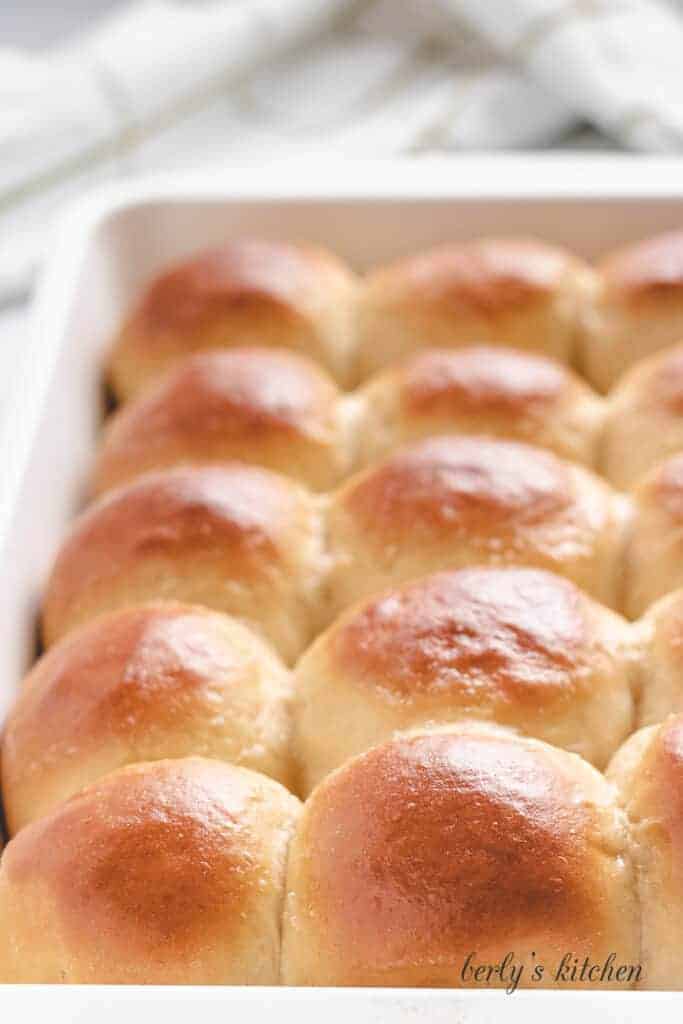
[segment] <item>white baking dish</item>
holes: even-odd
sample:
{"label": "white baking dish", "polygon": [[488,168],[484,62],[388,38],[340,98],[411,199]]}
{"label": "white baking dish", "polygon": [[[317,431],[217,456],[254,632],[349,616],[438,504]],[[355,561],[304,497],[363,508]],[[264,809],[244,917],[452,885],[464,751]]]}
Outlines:
{"label": "white baking dish", "polygon": [[[79,506],[102,418],[101,360],[112,330],[143,280],[163,265],[191,251],[238,234],[322,241],[360,267],[439,241],[481,234],[533,234],[564,243],[589,256],[617,243],[683,224],[683,161],[622,157],[497,157],[438,161],[287,165],[261,172],[216,171],[211,177],[151,180],[102,190],[69,212],[62,222],[37,297],[30,339],[18,356],[9,401],[0,418],[0,719],[9,705],[21,677],[35,654],[36,622],[41,585],[69,521]],[[171,1024],[185,1018],[191,1006],[206,1022],[247,1019],[259,1022],[274,1014],[305,1024],[325,1015],[329,1024],[352,1017],[359,1021],[421,1020],[457,1022],[542,1021],[552,1014],[555,1024],[581,1017],[585,1022],[640,1021],[653,1014],[663,1022],[683,1013],[683,994],[548,992],[457,992],[370,990],[206,989],[15,988],[0,989],[0,1017],[41,1013],[58,1022],[79,1020],[96,1012],[99,1023],[125,1015],[132,1023],[161,1014]]]}

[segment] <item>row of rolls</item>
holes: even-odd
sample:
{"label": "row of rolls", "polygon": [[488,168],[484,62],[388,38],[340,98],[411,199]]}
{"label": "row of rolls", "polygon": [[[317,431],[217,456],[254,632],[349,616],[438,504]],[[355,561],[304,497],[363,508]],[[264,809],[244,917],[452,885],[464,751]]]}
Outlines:
{"label": "row of rolls", "polygon": [[425,347],[378,372],[353,392],[342,392],[328,374],[309,357],[285,350],[253,346],[197,353],[181,361],[110,418],[90,486],[93,495],[103,493],[151,469],[175,464],[239,459],[288,475],[313,491],[329,491],[352,473],[375,463],[403,444],[444,433],[479,434],[530,442],[593,469],[619,488],[628,488],[653,467],[683,447],[683,341],[637,363],[605,397],[599,395],[574,371],[550,356],[477,343],[454,349]]}
{"label": "row of rolls", "polygon": [[126,321],[117,340],[109,366],[112,386],[120,400],[127,400],[189,351],[240,344],[276,346],[306,354],[326,368],[343,388],[353,387],[376,371],[425,346],[453,348],[474,340],[545,354],[577,366],[599,391],[606,391],[634,362],[680,340],[680,320],[683,307],[683,232],[674,231],[614,250],[592,266],[562,247],[530,238],[487,238],[441,245],[375,268],[360,277],[340,257],[318,246],[280,241],[242,240],[199,254],[161,274],[145,292]]}
{"label": "row of rolls", "polygon": [[[240,624],[205,609],[170,606],[139,607],[96,622],[81,639],[49,654],[26,681],[3,742],[4,790],[11,822],[20,826],[0,860],[0,980],[4,983],[194,984],[338,986],[510,986],[504,963],[520,965],[517,987],[683,989],[683,714],[673,714],[630,735],[601,773],[572,748],[603,755],[633,716],[633,693],[623,679],[614,646],[600,646],[619,623],[565,580],[531,570],[500,570],[510,578],[486,581],[501,597],[477,608],[472,595],[486,585],[473,569],[419,584],[436,592],[459,590],[468,607],[452,632],[405,613],[406,663],[388,648],[391,626],[377,652],[352,632],[359,622],[341,623],[301,663],[294,737],[288,736],[288,672],[270,649]],[[292,784],[288,760],[292,746],[300,756],[312,751],[301,778],[321,777],[303,802],[270,772]],[[681,595],[676,595],[679,629],[668,669],[680,691]],[[567,621],[551,624],[543,603],[564,601]],[[391,657],[402,666],[395,678],[380,672]],[[401,593],[382,598],[390,621]],[[381,602],[357,614],[382,615]],[[323,679],[316,670],[327,663],[335,674]],[[540,603],[521,603],[535,588]],[[489,976],[467,970],[473,959]]]}
{"label": "row of rolls", "polygon": [[146,472],[100,496],[74,523],[58,554],[43,597],[42,636],[47,647],[97,614],[160,598],[200,604],[244,619],[271,643],[289,664],[295,661],[316,635],[353,602],[428,572],[478,565],[535,567],[566,576],[595,598],[629,618],[639,617],[655,600],[683,585],[683,452],[657,463],[629,492],[618,491],[592,471],[535,445],[483,435],[443,434],[412,442],[345,480],[333,492],[315,493],[283,474],[240,461],[185,463]]}
{"label": "row of rolls", "polygon": [[478,567],[429,574],[355,604],[319,635],[291,670],[265,640],[238,619],[199,605],[161,601],[137,604],[95,618],[51,647],[28,673],[5,725],[2,744],[3,794],[8,827],[12,834],[102,774],[131,762],[201,753],[263,772],[304,796],[345,761],[401,730],[468,719],[496,723],[578,754],[602,771],[630,733],[683,711],[683,589],[666,596],[631,624],[565,579],[541,569]]}
{"label": "row of rolls", "polygon": [[[47,581],[42,610],[43,655],[25,678],[1,735],[2,795],[10,840],[0,860],[0,982],[454,986],[509,985],[509,962],[524,965],[518,986],[683,988],[683,455],[683,350],[671,332],[683,298],[683,236],[667,236],[615,254],[596,269],[541,243],[486,241],[446,247],[357,279],[329,254],[283,243],[238,243],[170,271],[152,284],[116,339],[108,369],[121,406],[107,424],[90,491],[95,499],[73,525]],[[659,348],[603,399],[568,368],[590,323],[598,386],[614,383],[604,367]]]}

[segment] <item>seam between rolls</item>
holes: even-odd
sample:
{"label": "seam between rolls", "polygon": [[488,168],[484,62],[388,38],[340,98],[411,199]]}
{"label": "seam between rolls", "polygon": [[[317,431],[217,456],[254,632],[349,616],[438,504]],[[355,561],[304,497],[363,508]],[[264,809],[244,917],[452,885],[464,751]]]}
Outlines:
{"label": "seam between rolls", "polygon": [[331,537],[329,517],[331,503],[335,492],[329,491],[318,496],[315,514],[318,553],[320,564],[316,579],[311,591],[311,635],[303,651],[299,654],[297,661],[332,621],[331,578],[335,565],[335,555]]}
{"label": "seam between rolls", "polygon": [[[643,959],[643,910],[640,856],[636,854],[640,847],[635,834],[635,824],[626,806],[623,802],[621,792],[617,790],[618,810],[623,820],[625,835],[625,855],[628,859],[631,875],[631,887],[636,910],[636,931],[638,962],[641,968],[642,980],[646,981]],[[632,990],[638,989],[638,984],[634,983]]]}
{"label": "seam between rolls", "polygon": [[630,560],[630,551],[637,513],[635,505],[630,495],[626,492],[614,489],[617,501],[619,504],[618,513],[621,519],[617,555],[615,560],[616,566],[616,578],[614,582],[614,592],[615,609],[631,622],[635,619],[629,614],[628,601],[631,589],[629,568]]}
{"label": "seam between rolls", "polygon": [[283,950],[284,923],[288,902],[288,881],[291,850],[304,810],[304,805],[302,801],[297,821],[288,831],[288,837],[283,866],[283,883],[278,916],[278,986],[284,986],[283,975]]}

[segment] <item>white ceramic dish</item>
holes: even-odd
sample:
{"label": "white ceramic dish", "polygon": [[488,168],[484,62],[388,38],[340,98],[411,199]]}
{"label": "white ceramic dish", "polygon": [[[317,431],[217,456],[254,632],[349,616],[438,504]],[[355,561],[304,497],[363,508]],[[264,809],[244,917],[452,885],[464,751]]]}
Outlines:
{"label": "white ceramic dish", "polygon": [[[361,267],[442,240],[485,234],[532,234],[567,244],[589,257],[614,244],[683,224],[683,161],[623,157],[497,157],[418,162],[286,165],[261,172],[215,172],[211,177],[149,180],[99,191],[65,216],[39,289],[29,342],[18,359],[9,401],[0,421],[0,719],[35,653],[36,622],[40,591],[55,550],[80,502],[102,417],[101,359],[111,333],[141,282],[167,262],[232,235],[255,235],[320,241]],[[96,1016],[102,1024],[123,1014],[133,1024],[153,1015],[174,1023],[196,1009],[208,1024],[226,1019],[263,1021],[275,1014],[301,1024],[312,1024],[324,1013],[329,1024],[349,1018],[365,1021],[531,1022],[553,1018],[556,1024],[580,1018],[585,1022],[673,1020],[683,1012],[683,994],[576,992],[457,992],[373,990],[206,989],[14,988],[0,989],[0,1017],[49,1015],[58,1024]]]}

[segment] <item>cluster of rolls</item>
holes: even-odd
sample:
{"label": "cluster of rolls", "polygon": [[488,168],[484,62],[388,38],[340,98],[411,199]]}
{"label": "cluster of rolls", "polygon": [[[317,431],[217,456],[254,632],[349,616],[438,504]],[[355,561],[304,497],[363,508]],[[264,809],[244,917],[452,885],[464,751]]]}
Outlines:
{"label": "cluster of rolls", "polygon": [[442,247],[358,278],[330,253],[300,245],[244,241],[198,257],[153,282],[115,341],[109,372],[120,407],[107,423],[91,486],[93,498],[60,549],[45,591],[41,628],[46,651],[24,681],[2,737],[2,786],[9,841],[0,861],[0,982],[463,986],[508,984],[509,953],[523,966],[519,986],[683,988],[683,515],[683,304],[683,233],[636,245],[590,267],[556,247],[528,241],[490,240]]}

